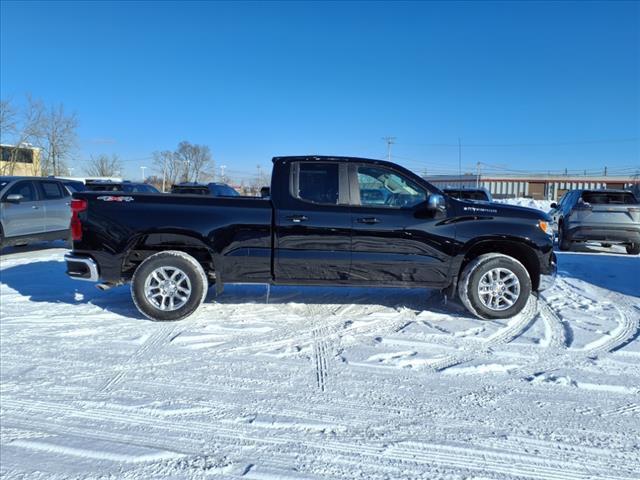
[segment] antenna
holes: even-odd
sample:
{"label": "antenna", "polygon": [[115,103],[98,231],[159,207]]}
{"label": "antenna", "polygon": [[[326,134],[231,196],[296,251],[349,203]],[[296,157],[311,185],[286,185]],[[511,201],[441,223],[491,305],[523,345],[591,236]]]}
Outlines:
{"label": "antenna", "polygon": [[391,162],[391,145],[395,144],[396,137],[391,136],[387,136],[382,138],[387,144],[387,160]]}

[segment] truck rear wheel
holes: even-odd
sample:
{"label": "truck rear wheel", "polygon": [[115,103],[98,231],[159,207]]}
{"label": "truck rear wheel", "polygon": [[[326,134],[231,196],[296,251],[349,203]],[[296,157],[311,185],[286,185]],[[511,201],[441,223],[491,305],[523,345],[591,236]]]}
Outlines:
{"label": "truck rear wheel", "polygon": [[636,255],[640,254],[640,243],[634,243],[627,245],[626,248],[627,253],[632,255]]}
{"label": "truck rear wheel", "polygon": [[525,267],[516,259],[503,254],[492,253],[479,256],[468,263],[463,270],[458,287],[458,294],[462,302],[471,313],[482,319],[501,319],[513,317],[525,307],[532,290],[531,279]]}
{"label": "truck rear wheel", "polygon": [[203,268],[195,258],[181,251],[164,251],[153,255],[147,258],[138,266],[133,275],[131,289],[133,301],[140,312],[152,320],[161,321],[171,321],[184,319],[194,313],[203,301],[207,292],[207,278]]}

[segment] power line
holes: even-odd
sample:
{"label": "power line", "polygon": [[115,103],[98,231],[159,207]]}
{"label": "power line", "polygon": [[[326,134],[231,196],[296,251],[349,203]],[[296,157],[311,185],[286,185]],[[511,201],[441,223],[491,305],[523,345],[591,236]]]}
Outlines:
{"label": "power line", "polygon": [[[562,146],[579,145],[602,144],[621,143],[636,142],[640,141],[640,137],[629,137],[631,138],[608,139],[589,140],[579,141],[545,142],[511,143],[478,143],[462,144],[466,147],[526,147],[549,146]],[[400,142],[404,145],[422,146],[437,147],[459,147],[459,143],[410,143]]]}

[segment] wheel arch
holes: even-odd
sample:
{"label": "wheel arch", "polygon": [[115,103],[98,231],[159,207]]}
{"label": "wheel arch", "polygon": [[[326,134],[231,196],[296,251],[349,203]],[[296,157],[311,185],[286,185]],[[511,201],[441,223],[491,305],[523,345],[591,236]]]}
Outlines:
{"label": "wheel arch", "polygon": [[469,262],[481,255],[491,253],[499,253],[516,259],[525,267],[531,279],[532,286],[532,290],[535,291],[539,289],[541,271],[540,266],[540,262],[535,247],[523,239],[505,238],[501,237],[499,238],[481,239],[466,247],[457,272],[458,278]]}
{"label": "wheel arch", "polygon": [[208,276],[214,276],[218,269],[218,261],[212,249],[204,239],[189,232],[163,231],[156,231],[152,232],[142,233],[130,239],[125,250],[125,254],[122,261],[122,275],[130,278],[138,265],[150,256],[161,251],[172,250],[180,251],[190,255],[196,259],[204,269]]}

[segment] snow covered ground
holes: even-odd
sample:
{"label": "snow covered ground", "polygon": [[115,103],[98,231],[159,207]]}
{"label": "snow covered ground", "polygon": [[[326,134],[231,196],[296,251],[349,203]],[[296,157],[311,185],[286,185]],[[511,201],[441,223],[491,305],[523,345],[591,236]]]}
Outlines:
{"label": "snow covered ground", "polygon": [[0,477],[8,479],[82,478],[137,479],[166,478],[298,479],[640,479],[640,258],[587,247],[576,253],[559,253],[560,274],[557,284],[515,318],[505,322],[475,320],[456,304],[443,305],[437,293],[416,289],[267,288],[260,286],[229,286],[219,298],[210,297],[196,316],[178,323],[153,323],[139,316],[125,286],[101,293],[90,284],[66,279],[62,248],[39,248],[7,249],[0,258],[0,422]]}

